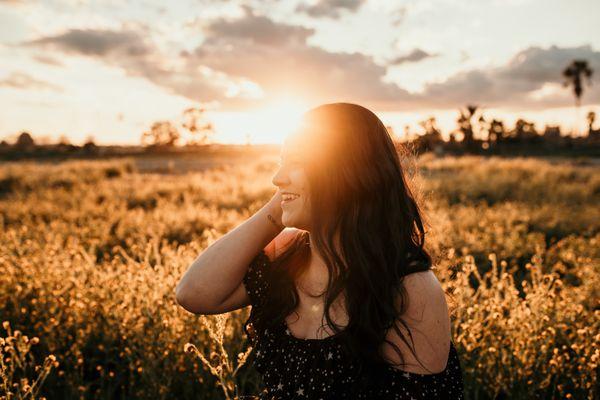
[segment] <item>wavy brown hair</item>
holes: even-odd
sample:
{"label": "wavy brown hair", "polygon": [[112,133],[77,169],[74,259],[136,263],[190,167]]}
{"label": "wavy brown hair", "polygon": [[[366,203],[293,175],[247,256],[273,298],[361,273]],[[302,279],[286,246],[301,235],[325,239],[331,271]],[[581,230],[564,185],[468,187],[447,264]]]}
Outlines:
{"label": "wavy brown hair", "polygon": [[[309,186],[311,210],[311,240],[322,256],[329,271],[329,280],[324,296],[324,312],[327,323],[340,339],[346,354],[359,361],[359,376],[366,378],[369,371],[377,371],[377,367],[390,365],[379,352],[384,340],[394,348],[402,361],[399,365],[406,365],[400,348],[385,339],[386,332],[393,327],[401,339],[408,345],[408,340],[394,322],[400,322],[408,331],[415,357],[414,344],[408,327],[401,317],[406,309],[407,297],[402,278],[410,273],[431,269],[432,259],[424,247],[425,233],[422,212],[405,178],[397,149],[386,127],[374,113],[359,105],[347,103],[332,103],[313,108],[304,114],[301,135],[310,150],[306,170]],[[297,277],[307,268],[310,255],[309,232],[300,230],[283,253],[272,262],[266,276],[271,283],[266,302],[260,312],[253,312],[244,326],[246,332],[249,321],[257,331],[280,326],[285,318],[297,308],[299,299],[295,284]],[[335,325],[329,315],[329,307],[344,290],[349,323],[343,330]]]}

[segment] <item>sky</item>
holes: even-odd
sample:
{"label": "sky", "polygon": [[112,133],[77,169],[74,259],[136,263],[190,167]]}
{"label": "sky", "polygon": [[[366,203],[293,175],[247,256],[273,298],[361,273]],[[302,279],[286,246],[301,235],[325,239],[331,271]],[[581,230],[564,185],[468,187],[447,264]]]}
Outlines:
{"label": "sky", "polygon": [[[281,143],[303,111],[324,103],[343,102],[358,103],[372,110],[399,135],[406,126],[418,133],[420,121],[434,115],[445,136],[454,128],[459,108],[476,103],[486,118],[501,118],[510,126],[520,117],[533,121],[540,130],[547,124],[560,124],[564,130],[583,130],[587,111],[600,111],[600,0],[391,0],[258,0],[180,0],[176,2],[111,0],[0,0],[0,139],[13,140],[23,130],[41,141],[56,141],[61,135],[78,145],[92,137],[97,144],[139,144],[142,133],[159,120],[181,124],[185,108],[201,107],[216,130],[212,140],[224,143]],[[594,72],[590,85],[586,81],[579,115],[575,109],[572,89],[563,85],[562,70],[574,59],[586,59]]]}

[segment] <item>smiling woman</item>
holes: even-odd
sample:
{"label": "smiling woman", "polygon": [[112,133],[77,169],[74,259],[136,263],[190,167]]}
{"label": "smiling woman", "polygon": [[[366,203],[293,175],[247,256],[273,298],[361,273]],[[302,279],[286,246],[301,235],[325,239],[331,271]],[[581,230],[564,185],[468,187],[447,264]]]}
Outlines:
{"label": "smiling woman", "polygon": [[335,103],[320,106],[308,111],[284,141],[279,169],[271,181],[279,190],[261,210],[206,249],[188,270],[178,286],[178,300],[187,310],[205,313],[225,312],[250,304],[253,309],[243,328],[256,350],[255,368],[262,374],[265,385],[261,398],[277,399],[302,398],[343,399],[463,398],[463,384],[460,363],[451,338],[449,315],[444,292],[431,268],[431,258],[424,246],[425,232],[420,209],[404,176],[399,157],[388,131],[375,114],[357,104]]}

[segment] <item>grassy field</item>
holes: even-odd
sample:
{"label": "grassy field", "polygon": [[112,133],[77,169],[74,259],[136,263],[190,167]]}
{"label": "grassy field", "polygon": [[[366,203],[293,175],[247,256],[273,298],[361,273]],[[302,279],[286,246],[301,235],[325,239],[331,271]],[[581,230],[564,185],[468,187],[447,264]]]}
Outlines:
{"label": "grassy field", "polygon": [[[202,171],[171,174],[173,167],[152,169],[147,160],[77,161],[49,164],[24,162],[4,163],[0,168],[0,321],[6,321],[0,329],[0,398],[18,398],[18,394],[53,399],[217,399],[258,393],[260,380],[248,361],[253,355],[241,328],[250,308],[219,316],[197,316],[186,312],[175,303],[174,287],[188,266],[205,247],[257,211],[273,194],[271,179],[276,170],[276,159],[265,158],[260,161],[203,166]],[[435,158],[429,155],[406,160],[406,170],[425,203],[429,232],[426,242],[436,261],[435,273],[450,294],[454,342],[461,356],[467,399],[597,398],[600,354],[600,166],[565,160],[458,158]]]}

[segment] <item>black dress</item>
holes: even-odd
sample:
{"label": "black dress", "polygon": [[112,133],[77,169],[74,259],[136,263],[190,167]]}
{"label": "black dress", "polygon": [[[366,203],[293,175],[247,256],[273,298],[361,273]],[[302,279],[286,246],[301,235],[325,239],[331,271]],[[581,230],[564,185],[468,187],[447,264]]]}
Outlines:
{"label": "black dress", "polygon": [[[385,400],[402,399],[463,399],[463,383],[460,363],[455,347],[451,341],[447,366],[444,371],[434,374],[421,374],[402,371],[391,366],[377,372],[377,383],[359,391],[353,387],[354,373],[357,369],[356,363],[344,357],[338,334],[321,339],[300,339],[292,335],[284,319],[276,330],[259,334],[253,343],[254,367],[263,376],[264,388],[257,398],[270,400],[291,399],[331,400],[338,399],[381,399]],[[268,293],[269,283],[264,277],[263,271],[271,266],[271,261],[262,250],[252,261],[243,279],[253,309],[261,306]]]}

